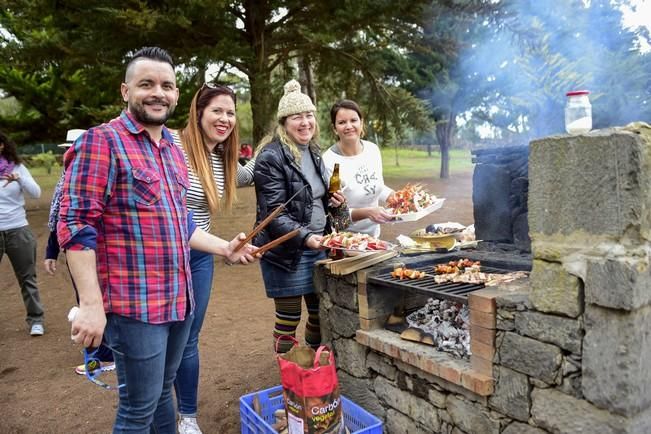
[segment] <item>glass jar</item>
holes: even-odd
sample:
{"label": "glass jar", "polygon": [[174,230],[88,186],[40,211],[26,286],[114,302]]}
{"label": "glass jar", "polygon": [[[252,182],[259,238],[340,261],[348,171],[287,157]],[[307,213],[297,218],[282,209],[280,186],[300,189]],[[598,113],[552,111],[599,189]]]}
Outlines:
{"label": "glass jar", "polygon": [[571,91],[566,94],[568,98],[565,108],[565,128],[568,134],[581,134],[589,132],[592,128],[592,108],[588,96],[590,91],[582,90],[577,91]]}

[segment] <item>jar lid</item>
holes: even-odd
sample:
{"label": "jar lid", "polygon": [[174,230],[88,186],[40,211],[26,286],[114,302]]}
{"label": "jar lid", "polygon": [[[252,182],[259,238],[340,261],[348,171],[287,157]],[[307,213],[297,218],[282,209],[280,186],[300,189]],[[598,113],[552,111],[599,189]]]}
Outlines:
{"label": "jar lid", "polygon": [[573,96],[584,95],[588,95],[590,92],[586,90],[578,90],[576,91],[570,91],[566,93],[566,96]]}

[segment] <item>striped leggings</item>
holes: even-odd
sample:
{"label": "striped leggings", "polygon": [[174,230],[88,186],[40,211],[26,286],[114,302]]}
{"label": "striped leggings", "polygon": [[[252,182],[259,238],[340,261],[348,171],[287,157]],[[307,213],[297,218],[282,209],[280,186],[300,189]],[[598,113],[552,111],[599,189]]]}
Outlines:
{"label": "striped leggings", "polygon": [[[321,342],[321,336],[319,320],[319,299],[316,294],[312,293],[301,296],[274,298],[276,317],[273,335],[275,349],[277,339],[281,336],[288,336],[295,337],[297,328],[301,319],[301,302],[304,298],[308,314],[305,331],[305,343],[316,350]],[[278,343],[277,350],[278,353],[284,353],[290,350],[293,345],[292,341],[283,339]]]}

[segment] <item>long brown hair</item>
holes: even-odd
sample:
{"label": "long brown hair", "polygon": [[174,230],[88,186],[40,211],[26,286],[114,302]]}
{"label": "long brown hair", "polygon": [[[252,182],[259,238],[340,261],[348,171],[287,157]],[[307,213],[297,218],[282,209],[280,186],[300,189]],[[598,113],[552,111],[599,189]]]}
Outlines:
{"label": "long brown hair", "polygon": [[[209,150],[205,143],[200,124],[203,112],[213,98],[220,95],[226,95],[232,98],[236,106],[236,94],[228,87],[218,85],[214,86],[206,84],[195,93],[190,108],[187,124],[180,132],[181,141],[188,158],[191,168],[200,181],[206,196],[210,213],[214,214],[222,207],[210,162]],[[230,210],[236,198],[236,183],[239,149],[239,130],[237,120],[232,131],[223,144],[223,149],[221,155],[224,167],[224,205],[226,210]]]}
{"label": "long brown hair", "polygon": [[0,130],[0,143],[5,145],[1,153],[2,157],[11,162],[15,164],[20,164],[21,160],[17,152],[17,148],[15,143],[6,135]]}

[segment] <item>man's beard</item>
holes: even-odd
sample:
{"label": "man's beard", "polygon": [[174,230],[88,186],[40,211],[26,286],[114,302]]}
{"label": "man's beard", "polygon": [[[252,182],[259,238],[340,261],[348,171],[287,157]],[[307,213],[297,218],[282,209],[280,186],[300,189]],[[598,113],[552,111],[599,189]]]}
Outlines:
{"label": "man's beard", "polygon": [[[147,113],[145,108],[145,104],[139,103],[134,103],[129,105],[129,111],[139,123],[149,126],[157,126],[164,125],[166,121],[170,118],[174,111],[175,107],[176,106],[168,105],[167,110],[165,113],[157,117],[154,117]],[[155,103],[161,103],[161,101],[148,101]]]}

